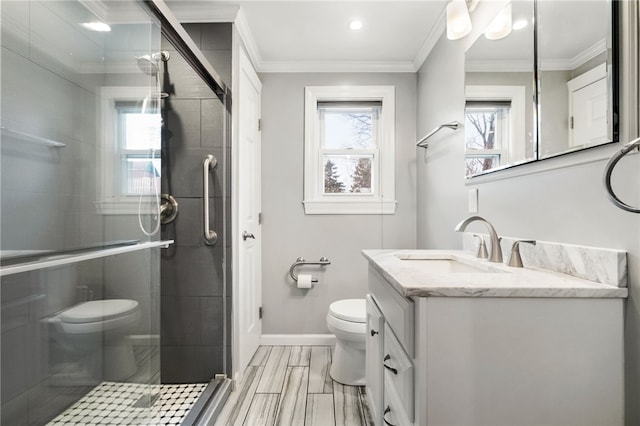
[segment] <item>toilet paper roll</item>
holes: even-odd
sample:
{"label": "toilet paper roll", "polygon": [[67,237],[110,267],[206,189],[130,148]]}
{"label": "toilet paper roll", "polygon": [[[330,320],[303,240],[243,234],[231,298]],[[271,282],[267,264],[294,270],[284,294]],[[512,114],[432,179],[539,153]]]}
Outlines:
{"label": "toilet paper roll", "polygon": [[297,283],[297,287],[303,289],[308,289],[312,287],[312,276],[307,274],[299,274],[298,277]]}

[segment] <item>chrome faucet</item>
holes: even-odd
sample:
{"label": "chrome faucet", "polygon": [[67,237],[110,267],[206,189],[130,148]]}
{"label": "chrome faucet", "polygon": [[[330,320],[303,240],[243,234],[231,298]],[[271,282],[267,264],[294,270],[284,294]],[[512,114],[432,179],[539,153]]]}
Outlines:
{"label": "chrome faucet", "polygon": [[487,225],[491,242],[491,251],[489,257],[490,262],[498,263],[502,263],[503,259],[502,252],[500,244],[500,239],[497,234],[494,227],[485,219],[479,216],[472,216],[465,219],[456,225],[455,230],[457,232],[463,232],[470,223],[475,221],[479,221],[483,222]]}

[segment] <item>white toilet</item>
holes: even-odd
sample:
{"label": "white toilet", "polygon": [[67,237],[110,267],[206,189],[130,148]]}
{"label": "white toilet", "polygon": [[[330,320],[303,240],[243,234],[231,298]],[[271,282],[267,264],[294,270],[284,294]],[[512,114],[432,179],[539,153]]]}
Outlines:
{"label": "white toilet", "polygon": [[327,317],[327,324],[329,329],[336,337],[336,344],[333,355],[330,373],[333,380],[346,385],[360,386],[365,384],[365,344],[366,322],[366,299],[346,299],[331,303]]}
{"label": "white toilet", "polygon": [[133,348],[127,336],[133,329],[141,317],[138,301],[123,299],[108,299],[83,302],[58,313],[52,320],[66,346],[79,353],[88,355],[103,348],[104,370],[104,379],[109,380],[123,380],[132,375],[136,369]]}

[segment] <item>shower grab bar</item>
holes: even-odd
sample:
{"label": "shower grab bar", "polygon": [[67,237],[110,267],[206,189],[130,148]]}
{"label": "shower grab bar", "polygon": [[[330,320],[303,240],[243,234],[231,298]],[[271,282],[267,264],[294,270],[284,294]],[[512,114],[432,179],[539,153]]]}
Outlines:
{"label": "shower grab bar", "polygon": [[17,138],[23,141],[46,146],[56,148],[62,148],[68,146],[61,142],[33,135],[10,129],[6,127],[2,126],[0,128],[3,134]]}
{"label": "shower grab bar", "polygon": [[425,136],[419,140],[416,144],[417,147],[425,148],[425,150],[428,146],[427,140],[438,132],[444,128],[449,128],[453,130],[457,130],[463,124],[457,121],[453,121],[448,123],[442,124]]}
{"label": "shower grab bar", "polygon": [[623,210],[634,213],[640,213],[640,208],[630,206],[619,199],[612,189],[611,178],[613,170],[617,164],[623,157],[634,149],[638,148],[640,151],[640,138],[637,138],[624,145],[622,149],[614,154],[609,160],[605,168],[605,172],[603,178],[603,182],[608,194],[609,199],[614,205]]}
{"label": "shower grab bar", "polygon": [[205,244],[214,246],[217,241],[217,233],[213,230],[209,230],[209,177],[210,173],[217,165],[217,160],[213,155],[209,154],[205,158],[203,162],[203,212],[204,220],[203,224]]}
{"label": "shower grab bar", "polygon": [[[289,272],[290,276],[294,281],[298,281],[298,276],[294,272],[295,268],[302,265],[316,265],[325,266],[331,264],[331,263],[326,257],[322,257],[319,261],[314,262],[310,262],[306,261],[303,257],[299,257],[291,266]],[[317,283],[319,281],[314,277],[311,282]]]}

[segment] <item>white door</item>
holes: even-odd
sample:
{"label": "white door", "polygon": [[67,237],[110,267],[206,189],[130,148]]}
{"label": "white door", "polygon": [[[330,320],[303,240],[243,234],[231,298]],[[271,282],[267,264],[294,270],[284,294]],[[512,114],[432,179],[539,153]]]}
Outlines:
{"label": "white door", "polygon": [[261,200],[261,142],[259,124],[261,109],[261,84],[249,60],[243,50],[239,48],[239,70],[237,92],[234,97],[234,102],[238,102],[238,160],[235,164],[237,168],[238,219],[236,225],[236,244],[238,244],[238,284],[237,293],[232,296],[238,298],[234,316],[237,326],[237,365],[233,366],[233,370],[241,374],[248,364],[259,345],[262,331],[259,310],[261,306],[261,235],[260,222]]}
{"label": "white door", "polygon": [[569,94],[570,121],[569,125],[570,143],[571,147],[587,144],[599,144],[609,141],[607,115],[608,110],[607,101],[607,94],[606,65],[602,64],[568,82]]}

